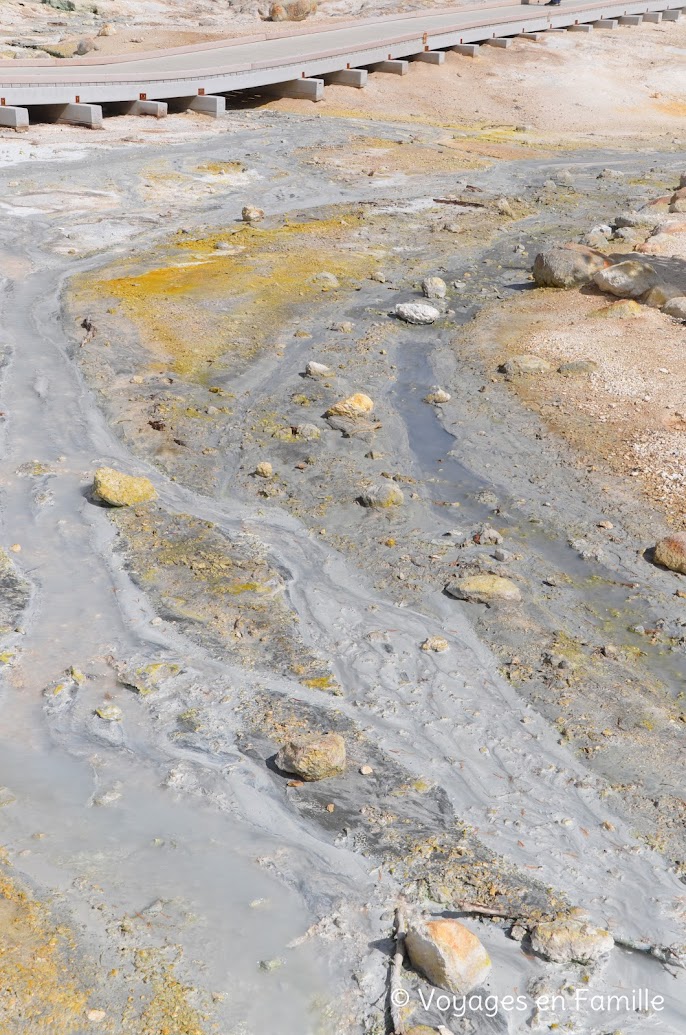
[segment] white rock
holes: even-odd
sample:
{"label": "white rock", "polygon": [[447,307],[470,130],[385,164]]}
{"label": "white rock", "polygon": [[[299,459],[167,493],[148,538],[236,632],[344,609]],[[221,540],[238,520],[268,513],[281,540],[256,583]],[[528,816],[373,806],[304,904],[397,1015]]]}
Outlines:
{"label": "white rock", "polygon": [[424,303],[413,303],[399,303],[395,308],[394,312],[397,317],[408,323],[416,325],[426,325],[433,324],[440,316],[439,310],[432,306]]}
{"label": "white rock", "polygon": [[606,269],[598,271],[593,278],[594,283],[603,291],[622,298],[638,298],[657,285],[658,277],[654,268],[647,263],[634,260],[628,260],[616,264]]}
{"label": "white rock", "polygon": [[610,952],[615,944],[611,934],[606,930],[594,927],[584,920],[568,918],[538,924],[531,932],[531,945],[535,952],[556,963],[578,962],[583,964],[594,961]]}
{"label": "white rock", "polygon": [[309,377],[326,377],[331,375],[332,373],[331,369],[327,366],[321,363],[315,361],[311,361],[306,364],[305,372]]}

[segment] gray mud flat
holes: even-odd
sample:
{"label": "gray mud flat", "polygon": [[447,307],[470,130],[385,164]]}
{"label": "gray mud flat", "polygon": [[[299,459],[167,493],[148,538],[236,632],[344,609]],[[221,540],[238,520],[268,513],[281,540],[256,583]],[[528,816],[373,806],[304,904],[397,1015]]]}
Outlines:
{"label": "gray mud flat", "polygon": [[[198,198],[192,191],[198,144],[98,155],[91,164],[22,166],[31,185],[5,188],[13,214],[2,230],[2,617],[2,870],[17,936],[0,941],[0,1030],[15,1033],[102,1031],[143,1035],[389,1033],[387,975],[396,903],[451,917],[475,902],[499,917],[465,916],[495,963],[483,995],[523,994],[528,1006],[519,1012],[473,1006],[464,1017],[425,1001],[430,987],[408,969],[403,977],[414,1008],[406,1023],[482,1033],[546,1030],[676,1034],[686,1027],[682,971],[637,949],[684,946],[683,761],[679,703],[684,687],[684,621],[669,578],[637,556],[637,539],[650,539],[656,516],[630,495],[617,496],[612,540],[599,534],[601,474],[579,474],[571,453],[496,380],[470,343],[469,319],[480,307],[526,289],[531,249],[558,234],[573,235],[627,203],[627,189],[596,178],[608,155],[567,155],[576,186],[548,205],[543,185],[556,168],[512,161],[468,174],[489,202],[484,212],[450,216],[433,200],[461,187],[452,174],[351,184],[288,154],[283,135],[297,130],[302,148],[347,141],[347,124],[243,112],[229,136],[201,143],[204,162],[243,162],[256,175]],[[169,313],[143,310],[112,303],[113,288],[85,304],[84,284],[116,266],[127,284],[155,272],[160,253],[176,272],[209,262],[206,241],[223,234],[241,261],[240,210],[247,199],[269,212],[263,236],[251,234],[251,278],[278,254],[304,261],[281,237],[313,223],[336,225],[334,250],[347,257],[336,288],[281,298],[277,325],[246,321],[247,295],[189,293],[200,322],[188,353],[201,352],[217,325],[236,331],[199,371],[166,351]],[[509,932],[579,907],[618,942],[608,961],[595,967],[546,963]],[[274,766],[279,745],[304,730],[340,732],[349,748],[345,775],[304,785]],[[91,498],[92,472],[103,464],[153,480],[157,502],[112,510]],[[443,592],[452,576],[504,574],[520,588],[521,603],[499,607],[459,602]],[[415,299],[424,274],[439,274],[450,284],[445,310],[433,327],[409,327],[388,315],[397,302]],[[346,428],[323,417],[330,405],[356,391],[373,397],[374,420]],[[641,988],[665,999],[660,1009],[594,1007],[577,989],[605,996]],[[641,154],[621,161],[646,186],[674,175],[673,157]],[[403,505],[369,509],[359,499],[379,483],[402,488]],[[150,194],[150,168],[163,159],[171,174],[156,203]],[[651,645],[625,631],[640,621],[664,631]],[[534,1011],[537,994],[561,994],[555,1016]],[[438,383],[453,397],[438,407],[422,400]],[[303,377],[312,359],[330,367],[330,377]],[[494,203],[504,194],[519,200],[507,220]],[[498,560],[483,528],[496,528],[505,555]],[[420,649],[428,636],[446,639],[445,653]],[[600,749],[603,728],[620,730]],[[45,972],[29,973],[43,951]],[[274,476],[254,475],[267,460]]]}

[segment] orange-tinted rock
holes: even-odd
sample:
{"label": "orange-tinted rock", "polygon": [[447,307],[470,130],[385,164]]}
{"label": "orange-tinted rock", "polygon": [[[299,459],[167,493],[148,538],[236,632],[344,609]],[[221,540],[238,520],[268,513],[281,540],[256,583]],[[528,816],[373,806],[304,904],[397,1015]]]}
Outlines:
{"label": "orange-tinted rock", "polygon": [[444,988],[459,995],[464,995],[483,983],[491,969],[491,962],[488,954],[476,935],[457,920],[447,919],[438,919],[427,921],[421,920],[411,923],[406,938],[406,948],[413,967],[422,973],[433,985]]}

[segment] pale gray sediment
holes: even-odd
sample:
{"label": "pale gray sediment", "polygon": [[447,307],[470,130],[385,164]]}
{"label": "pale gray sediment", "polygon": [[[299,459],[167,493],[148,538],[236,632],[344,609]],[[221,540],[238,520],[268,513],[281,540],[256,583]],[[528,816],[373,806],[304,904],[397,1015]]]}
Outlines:
{"label": "pale gray sediment", "polygon": [[[670,946],[685,941],[677,906],[684,889],[671,861],[636,838],[635,823],[650,831],[640,789],[634,802],[607,793],[607,781],[636,777],[634,756],[584,760],[550,723],[556,693],[542,671],[520,691],[506,680],[491,646],[532,660],[539,641],[559,626],[596,648],[581,607],[606,591],[591,588],[593,576],[638,583],[646,603],[614,603],[656,610],[678,629],[679,613],[664,587],[664,575],[636,558],[635,537],[648,512],[632,500],[622,505],[627,530],[600,562],[581,561],[565,542],[574,525],[595,525],[594,482],[580,485],[560,449],[498,384],[478,396],[481,371],[450,348],[456,324],[395,330],[383,359],[367,354],[297,412],[322,428],[322,440],[296,447],[323,462],[341,454],[345,462],[325,470],[332,502],[324,517],[312,513],[319,474],[291,482],[293,446],[268,442],[292,497],[258,497],[249,473],[264,455],[265,440],[247,429],[249,410],[288,408],[306,359],[328,360],[333,303],[312,316],[312,339],[294,344],[285,359],[267,355],[234,379],[238,399],[216,494],[202,491],[203,458],[173,481],[153,463],[145,439],[105,418],[80,370],[79,345],[62,315],[62,292],[71,274],[101,264],[103,255],[65,257],[45,248],[65,214],[19,216],[3,233],[3,250],[28,259],[30,273],[4,283],[3,339],[10,352],[1,392],[7,427],[1,464],[3,541],[23,548],[12,560],[32,588],[31,600],[12,574],[7,625],[23,629],[3,641],[17,652],[6,681],[0,779],[18,800],[3,812],[11,862],[41,894],[55,892],[61,915],[75,920],[85,960],[101,951],[105,961],[149,944],[185,947],[178,973],[196,989],[197,1006],[229,1032],[302,1031],[382,1031],[386,951],[397,892],[432,894],[435,909],[450,909],[454,890],[481,892],[475,859],[512,909],[543,911],[566,898],[623,939]],[[155,520],[166,535],[181,515],[214,526],[213,535],[272,569],[284,644],[240,645],[174,608],[143,577],[125,526],[88,497],[93,470],[103,463],[151,477],[160,495]],[[444,568],[427,560],[446,531],[497,520],[483,491],[495,492],[507,530],[504,546],[524,556],[509,564],[523,587],[524,604],[515,617],[458,603],[442,594]],[[281,121],[244,117],[247,126],[260,126],[260,180],[250,186],[250,200],[271,213],[317,210],[336,201],[384,200],[389,186],[343,187],[302,164],[292,191],[269,181],[284,160]],[[271,766],[280,723],[343,731],[353,762],[341,780],[293,790]],[[592,976],[592,988],[647,985],[669,997],[664,1014],[621,1016],[622,1031],[678,1031],[684,1019],[675,980],[653,961],[616,950],[605,972]],[[370,445],[324,427],[320,403],[349,389],[371,393],[384,422],[373,441],[385,460],[366,460]],[[150,147],[137,154],[99,156],[90,170],[67,166],[72,191],[93,183],[101,166],[132,224],[147,212],[135,190],[136,179],[156,154]],[[490,988],[501,994],[546,974],[555,988],[562,974],[523,952],[496,924],[477,925],[496,962]],[[355,339],[415,290],[394,271],[390,286],[372,282],[338,307],[337,318],[355,320]],[[407,474],[407,504],[398,515],[363,513],[353,492],[363,468]],[[246,195],[244,187],[187,212],[182,204],[135,243],[147,243],[181,226],[221,225],[237,218]],[[492,192],[520,193],[547,177],[531,163],[504,163],[468,177]],[[526,258],[507,273],[496,269],[506,246],[496,243],[490,255],[475,245],[455,259],[455,271],[490,257],[478,287],[502,291],[522,281]],[[117,1020],[138,977],[109,982],[92,967],[88,974],[117,1031],[143,1030]],[[683,679],[683,652],[644,661],[668,693]],[[646,794],[679,792],[669,743]],[[130,677],[156,663],[172,664],[149,695],[131,692]],[[410,200],[450,189],[446,177],[394,186]],[[489,1018],[476,1013],[477,1032],[522,1030],[527,1016]],[[517,229],[517,240],[554,232],[557,220],[545,210]],[[441,412],[444,434],[432,407],[418,401],[437,382],[454,396]],[[554,568],[577,582],[542,599],[538,584]],[[324,120],[292,119],[306,144],[324,133]],[[634,157],[630,168],[677,168],[673,156]],[[378,540],[388,535],[403,543],[409,560],[388,560]],[[54,167],[34,165],[32,182],[48,192],[57,179]],[[257,147],[247,128],[231,136],[232,156]],[[585,155],[578,175],[591,181],[608,158]],[[433,634],[449,641],[446,654],[421,652],[420,643]],[[287,948],[311,923],[337,916],[295,949]],[[586,1009],[574,1018],[579,1032],[597,1030],[598,1017]],[[121,721],[106,722],[92,713],[106,703],[122,708]],[[588,211],[612,203],[611,188],[601,183]],[[439,247],[449,276],[459,237]],[[334,677],[322,690],[303,682],[324,670]],[[223,140],[202,143],[206,156],[228,152]],[[172,161],[184,162],[197,144],[173,148]],[[316,666],[300,676],[292,668],[296,654]],[[443,862],[456,846],[470,862],[463,873],[458,858]],[[453,510],[432,506],[431,497],[463,503]],[[88,676],[84,683],[63,674],[73,665]],[[48,470],[15,472],[34,459]],[[479,304],[478,293],[467,293],[463,310]],[[496,408],[507,409],[501,425],[492,424]],[[273,974],[258,964],[283,959]],[[565,226],[584,217],[564,211]]]}

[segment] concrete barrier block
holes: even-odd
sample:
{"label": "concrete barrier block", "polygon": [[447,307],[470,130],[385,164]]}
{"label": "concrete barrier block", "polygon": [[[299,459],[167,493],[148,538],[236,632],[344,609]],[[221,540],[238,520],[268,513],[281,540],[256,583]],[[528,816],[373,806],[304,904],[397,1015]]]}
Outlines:
{"label": "concrete barrier block", "polygon": [[222,96],[206,95],[199,95],[191,100],[189,107],[190,110],[207,115],[214,118],[224,115],[226,111],[226,99]]}
{"label": "concrete barrier block", "polygon": [[535,42],[542,40],[544,34],[540,32],[524,32],[519,34],[517,38]]}
{"label": "concrete barrier block", "polygon": [[590,24],[575,24],[567,27],[567,31],[574,32],[582,32],[589,33],[593,31],[593,26]]}
{"label": "concrete barrier block", "polygon": [[101,105],[76,102],[61,106],[56,120],[58,123],[80,125],[95,129],[99,129],[103,128],[103,117]]}
{"label": "concrete barrier block", "polygon": [[611,30],[616,28],[618,23],[616,19],[601,19],[593,22],[595,29],[607,29]]}
{"label": "concrete barrier block", "polygon": [[324,82],[328,83],[347,86],[355,88],[363,88],[367,85],[368,77],[368,69],[344,69],[336,72],[328,73],[325,77]]}
{"label": "concrete barrier block", "polygon": [[269,86],[264,88],[264,92],[277,96],[307,99],[316,102],[320,101],[324,99],[324,80],[319,78],[303,78]]}
{"label": "concrete barrier block", "polygon": [[445,60],[445,53],[442,51],[425,51],[413,56],[412,60],[438,65],[443,64]]}
{"label": "concrete barrier block", "polygon": [[663,21],[678,21],[681,16],[681,10],[669,10],[662,12]]}
{"label": "concrete barrier block", "polygon": [[409,61],[405,60],[385,60],[371,66],[372,71],[388,74],[403,75],[407,74],[409,67]]}
{"label": "concrete barrier block", "polygon": [[640,25],[642,21],[642,15],[623,15],[618,19],[620,25],[635,26]]}
{"label": "concrete barrier block", "polygon": [[473,58],[477,56],[480,48],[479,44],[469,43],[471,44],[458,44],[451,47],[450,50],[455,53]]}
{"label": "concrete barrier block", "polygon": [[168,113],[168,106],[166,101],[157,101],[140,100],[132,102],[128,114],[155,117],[157,118],[166,117]]}
{"label": "concrete barrier block", "polygon": [[2,105],[0,108],[0,126],[8,127],[20,132],[28,130],[29,124],[29,117],[27,108]]}
{"label": "concrete barrier block", "polygon": [[513,42],[511,38],[502,38],[494,37],[484,41],[486,45],[499,48],[505,49],[511,46],[512,42]]}
{"label": "concrete barrier block", "polygon": [[662,20],[662,12],[649,12],[645,14],[644,13],[643,18],[644,22],[655,23],[660,23]]}

